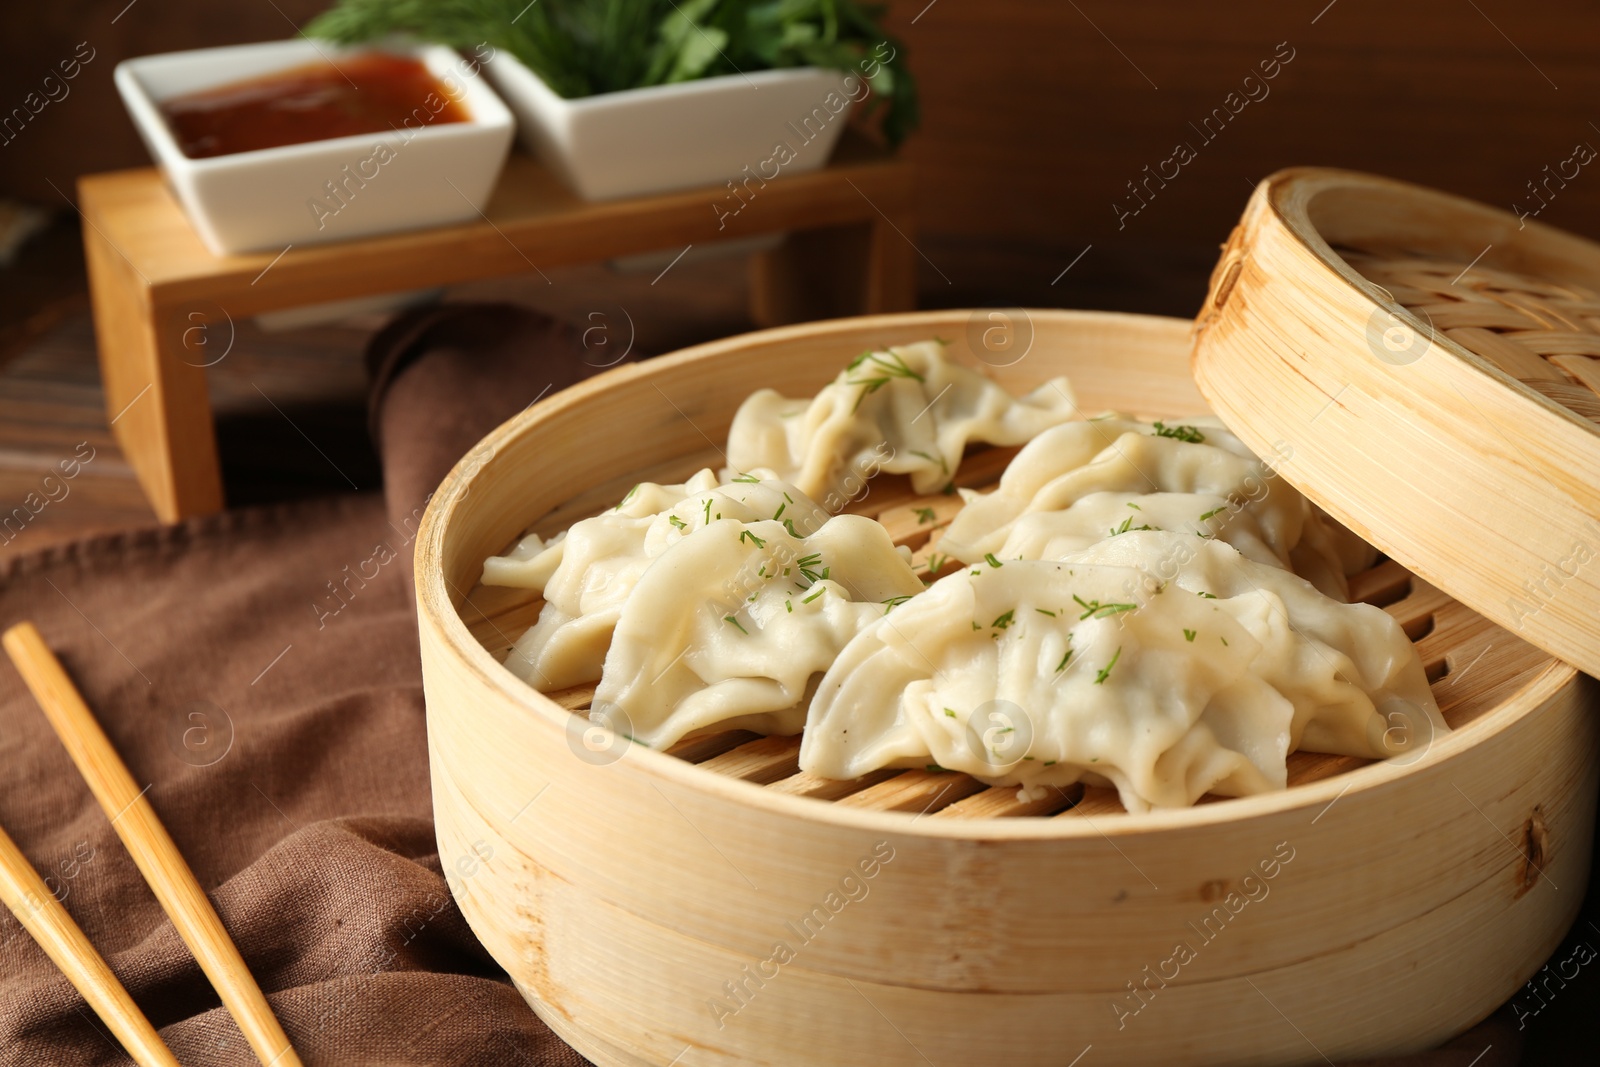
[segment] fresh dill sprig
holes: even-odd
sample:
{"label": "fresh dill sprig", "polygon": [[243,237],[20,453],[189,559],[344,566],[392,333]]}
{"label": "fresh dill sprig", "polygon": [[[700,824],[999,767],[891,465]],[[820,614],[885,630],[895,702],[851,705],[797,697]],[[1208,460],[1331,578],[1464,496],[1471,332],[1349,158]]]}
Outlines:
{"label": "fresh dill sprig", "polygon": [[880,602],[885,605],[885,616],[894,609],[912,598],[913,594],[894,596]]}
{"label": "fresh dill sprig", "polygon": [[765,540],[759,537],[749,530],[742,530],[739,539],[741,543],[748,540],[754,544],[757,549],[764,548]]}
{"label": "fresh dill sprig", "polygon": [[675,515],[669,515],[669,521],[671,525],[680,530],[686,529],[687,525],[682,519]]}
{"label": "fresh dill sprig", "polygon": [[915,508],[914,511],[917,516],[919,524],[932,524],[938,519],[934,508],[928,507]]}
{"label": "fresh dill sprig", "polygon": [[750,474],[743,474],[730,480],[733,482],[738,483],[758,484],[760,479]]}
{"label": "fresh dill sprig", "polygon": [[991,628],[1005,630],[1011,625],[1014,620],[1014,609],[1010,609],[999,616],[990,624]]}
{"label": "fresh dill sprig", "polygon": [[878,352],[868,351],[857,357],[847,368],[847,372],[861,370],[862,377],[846,377],[845,384],[863,386],[855,405],[857,410],[865,397],[877,391],[894,378],[913,379],[919,382],[925,382],[925,378],[906,364],[902,357],[891,351]]}
{"label": "fresh dill sprig", "polygon": [[730,623],[740,630],[740,632],[748,635],[748,631],[743,626],[733,615],[724,616],[724,621]]}
{"label": "fresh dill sprig", "polygon": [[614,510],[620,511],[622,507],[634,498],[643,483],[636,483],[628,492],[616,506]]}
{"label": "fresh dill sprig", "polygon": [[990,553],[986,553],[984,557],[985,560],[991,568],[999,568],[1003,566],[1002,562],[996,558],[992,552]]}

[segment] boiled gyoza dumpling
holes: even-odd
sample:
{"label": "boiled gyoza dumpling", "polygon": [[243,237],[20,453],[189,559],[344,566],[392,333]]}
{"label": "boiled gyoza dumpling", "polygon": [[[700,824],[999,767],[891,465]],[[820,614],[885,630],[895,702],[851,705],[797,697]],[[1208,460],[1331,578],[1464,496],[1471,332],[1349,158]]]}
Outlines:
{"label": "boiled gyoza dumpling", "polygon": [[1148,528],[1224,539],[1255,561],[1288,568],[1300,561],[1323,592],[1347,600],[1345,576],[1328,529],[1318,526],[1318,537],[1304,541],[1312,510],[1303,496],[1277,476],[1213,418],[1195,419],[1191,425],[1169,426],[1112,416],[1053,428],[1031,441],[1007,467],[996,490],[987,494],[963,492],[967,502],[940,542],[941,551],[969,563],[991,554],[1006,558],[1055,558],[1105,537]]}
{"label": "boiled gyoza dumpling", "polygon": [[533,537],[525,538],[509,555],[486,559],[482,583],[542,590],[545,601],[537,622],[514,644],[505,666],[543,692],[599,681],[612,630],[628,595],[653,560],[694,530],[723,518],[745,522],[768,519],[799,537],[815,531],[829,516],[795,488],[760,471],[721,485],[713,471],[703,470],[681,485],[639,484],[614,508],[576,523],[562,536],[547,545]]}
{"label": "boiled gyoza dumpling", "polygon": [[[1227,543],[1172,532],[1140,531],[1117,536],[1059,561],[993,560],[950,575],[850,641],[816,689],[802,742],[800,768],[827,777],[852,778],[878,768],[936,764],[996,784],[1060,787],[1078,781],[1113,784],[1128,810],[1189,805],[1204,794],[1247,795],[1286,786],[1286,756],[1297,748],[1381,758],[1403,742],[1393,730],[1397,706],[1415,730],[1444,730],[1416,653],[1400,627],[1380,608],[1336,602],[1278,566],[1252,562]],[[1153,559],[1181,559],[1170,582],[1145,584]]]}
{"label": "boiled gyoza dumpling", "polygon": [[861,354],[812,400],[789,399],[768,388],[748,396],[735,415],[729,436],[727,458],[732,470],[771,469],[834,512],[842,509],[863,482],[880,471],[908,474],[917,493],[933,493],[949,483],[969,441],[1013,446],[1029,440],[1046,429],[1079,417],[1068,380],[1056,377],[1017,399],[977,372],[950,361],[941,342],[929,341]]}
{"label": "boiled gyoza dumpling", "polygon": [[673,543],[640,577],[620,610],[590,717],[651,747],[666,747],[682,737],[708,727],[753,729],[768,734],[793,734],[802,727],[809,685],[831,665],[841,649],[863,628],[924,588],[881,524],[863,517],[842,514],[829,520],[809,536],[795,539],[780,521],[716,521]]}

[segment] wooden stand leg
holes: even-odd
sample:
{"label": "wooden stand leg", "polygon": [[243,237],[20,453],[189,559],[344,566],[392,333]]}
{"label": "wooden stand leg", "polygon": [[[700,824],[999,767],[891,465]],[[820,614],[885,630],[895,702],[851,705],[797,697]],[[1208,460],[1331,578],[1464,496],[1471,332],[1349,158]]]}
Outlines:
{"label": "wooden stand leg", "polygon": [[[893,227],[881,219],[872,223],[791,233],[781,247],[752,257],[750,314],[755,324],[765,327],[851,315],[913,310],[915,306],[915,251]],[[909,222],[896,223],[905,232]]]}
{"label": "wooden stand leg", "polygon": [[220,511],[225,505],[204,369],[181,360],[181,330],[177,321],[164,322],[165,310],[150,306],[147,285],[92,224],[85,227],[84,237],[100,364],[108,418],[120,446],[158,517],[169,524],[190,516]]}

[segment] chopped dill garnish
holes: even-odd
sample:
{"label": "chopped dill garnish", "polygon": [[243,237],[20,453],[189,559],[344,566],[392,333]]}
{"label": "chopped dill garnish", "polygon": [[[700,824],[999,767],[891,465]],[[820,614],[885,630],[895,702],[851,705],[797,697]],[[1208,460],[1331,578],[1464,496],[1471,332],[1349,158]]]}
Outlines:
{"label": "chopped dill garnish", "polygon": [[951,481],[946,483],[946,484],[941,491],[943,495],[950,496],[955,495],[956,491],[956,488],[952,480]]}
{"label": "chopped dill garnish", "polygon": [[1146,523],[1136,527],[1132,526],[1132,515],[1125,518],[1119,527],[1109,528],[1108,536],[1114,537],[1126,532],[1149,531],[1158,529]]}
{"label": "chopped dill garnish", "polygon": [[996,618],[991,624],[991,628],[999,629],[1003,630],[1008,628],[1014,620],[1014,609],[1007,611]]}
{"label": "chopped dill garnish", "polygon": [[919,524],[931,524],[935,522],[937,518],[935,509],[928,507],[924,507],[914,509],[917,516]]}
{"label": "chopped dill garnish", "polygon": [[1074,593],[1073,598],[1079,606],[1085,609],[1079,617],[1080,621],[1091,618],[1104,618],[1109,616],[1137,609],[1137,603],[1116,603],[1102,604],[1099,600],[1085,601]]}
{"label": "chopped dill garnish", "polygon": [[913,597],[909,594],[892,597],[881,601],[885,606],[885,616],[894,608],[899,606]]}
{"label": "chopped dill garnish", "polygon": [[931,773],[941,773],[946,771],[946,769],[935,763],[930,763],[926,765],[926,770]]}
{"label": "chopped dill garnish", "polygon": [[781,521],[787,532],[792,538],[799,539],[801,538],[794,526],[792,518],[786,518]]}
{"label": "chopped dill garnish", "polygon": [[619,511],[625,505],[636,495],[642,483],[636,483],[628,492],[616,506],[615,510]]}
{"label": "chopped dill garnish", "polygon": [[1064,671],[1068,665],[1074,650],[1069,647],[1054,672],[1058,673]]}
{"label": "chopped dill garnish", "polygon": [[1182,629],[1187,642],[1193,643],[1197,634],[1197,631],[1186,628]]}
{"label": "chopped dill garnish", "polygon": [[957,712],[947,706],[943,709],[946,716],[953,719],[958,717]]}
{"label": "chopped dill garnish", "polygon": [[1168,427],[1160,421],[1153,423],[1156,436],[1174,438],[1189,443],[1203,443],[1205,439],[1203,433],[1191,425],[1180,425]]}
{"label": "chopped dill garnish", "polygon": [[911,454],[925,459],[938,464],[941,471],[948,479],[949,473],[948,464],[942,455],[936,456],[920,450],[911,450]]}
{"label": "chopped dill garnish", "polygon": [[1214,594],[1207,592],[1202,591],[1197,594],[1200,598],[1216,599],[1218,598]]}
{"label": "chopped dill garnish", "polygon": [[787,505],[786,503],[784,504],[780,504],[773,517],[775,521],[780,519]]}
{"label": "chopped dill garnish", "polygon": [[827,590],[827,586],[819,586],[812,594],[802,600],[802,604],[808,604],[815,600],[824,594]]}
{"label": "chopped dill garnish", "polygon": [[1039,608],[1035,608],[1036,612],[1052,617],[1057,617],[1057,613],[1051,610]]}
{"label": "chopped dill garnish", "polygon": [[1227,510],[1227,505],[1223,505],[1204,513],[1200,517],[1201,522],[1207,521],[1218,514]]}
{"label": "chopped dill garnish", "polygon": [[1221,640],[1224,646],[1227,647],[1229,643],[1227,641],[1225,637],[1221,637]]}
{"label": "chopped dill garnish", "polygon": [[724,621],[730,623],[748,636],[748,631],[743,627],[733,615],[724,616]]}
{"label": "chopped dill garnish", "polygon": [[1055,760],[1045,761],[1042,765],[1045,766],[1050,766],[1054,765],[1059,761]]}
{"label": "chopped dill garnish", "polygon": [[1099,685],[1103,684],[1110,675],[1113,669],[1120,658],[1122,647],[1119,646],[1112,658],[1103,669],[1098,672],[1094,684]]}
{"label": "chopped dill garnish", "polygon": [[975,632],[982,629],[982,625],[975,620],[972,623],[972,628]]}
{"label": "chopped dill garnish", "polygon": [[760,479],[750,474],[744,474],[733,479],[732,482],[739,483],[744,483],[755,484],[759,483]]}
{"label": "chopped dill garnish", "polygon": [[708,497],[704,503],[704,523],[708,526],[711,520],[710,513],[713,501]]}
{"label": "chopped dill garnish", "polygon": [[928,558],[926,562],[926,572],[933,573],[941,569],[949,561],[949,557],[936,552],[933,552]]}
{"label": "chopped dill garnish", "polygon": [[758,570],[758,577],[767,577],[765,574],[765,565],[763,564]]}
{"label": "chopped dill garnish", "polygon": [[1127,507],[1136,510],[1142,510],[1142,507],[1139,505],[1130,501],[1131,502],[1127,502]]}
{"label": "chopped dill garnish", "polygon": [[785,603],[786,610],[788,613],[792,613],[792,604],[790,600],[786,598]]}
{"label": "chopped dill garnish", "polygon": [[986,553],[984,557],[985,560],[991,568],[999,568],[1003,565],[1001,561],[992,553]]}
{"label": "chopped dill garnish", "polygon": [[785,491],[783,495],[786,502],[791,504],[795,502],[789,496]]}
{"label": "chopped dill garnish", "polygon": [[742,530],[739,539],[741,543],[747,539],[755,545],[759,549],[764,547],[765,540],[759,537],[749,530]]}
{"label": "chopped dill garnish", "polygon": [[686,529],[687,525],[683,520],[675,515],[669,516],[669,521],[671,525],[680,530]]}
{"label": "chopped dill garnish", "polygon": [[812,553],[798,560],[796,564],[802,575],[813,584],[827,578],[831,568],[819,568],[822,560],[821,553]]}

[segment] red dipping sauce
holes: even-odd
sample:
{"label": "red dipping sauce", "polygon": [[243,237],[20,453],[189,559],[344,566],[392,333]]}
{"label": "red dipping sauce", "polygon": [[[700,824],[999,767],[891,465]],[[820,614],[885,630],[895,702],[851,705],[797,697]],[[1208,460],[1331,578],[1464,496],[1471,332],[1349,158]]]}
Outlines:
{"label": "red dipping sauce", "polygon": [[183,153],[190,158],[204,158],[334,138],[468,121],[470,116],[419,59],[372,51],[340,59],[338,63],[315,63],[163,100],[159,106]]}

